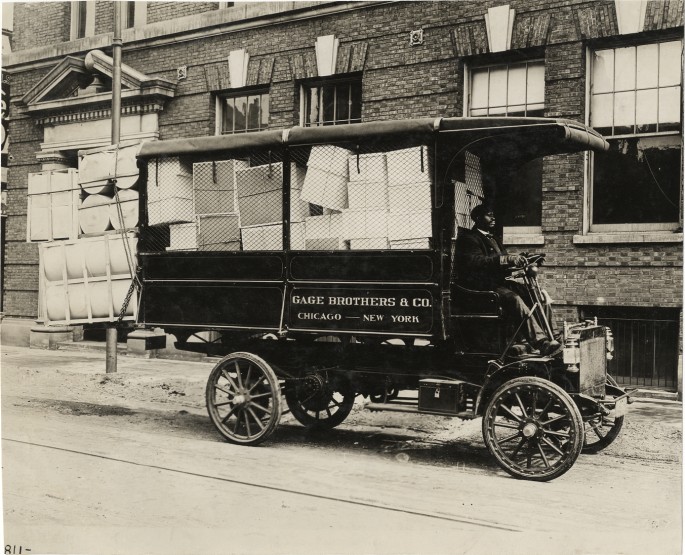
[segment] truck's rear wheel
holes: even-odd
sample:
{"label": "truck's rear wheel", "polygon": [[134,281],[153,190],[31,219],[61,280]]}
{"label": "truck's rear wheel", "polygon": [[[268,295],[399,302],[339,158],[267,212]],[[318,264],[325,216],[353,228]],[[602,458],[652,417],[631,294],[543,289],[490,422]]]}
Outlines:
{"label": "truck's rear wheel", "polygon": [[575,402],[563,389],[549,381],[535,377],[521,377],[506,382],[494,393],[484,413],[482,429],[485,443],[502,468],[515,477],[538,481],[547,481],[562,475],[569,470],[576,460],[582,449],[584,437],[583,421]]}
{"label": "truck's rear wheel", "polygon": [[342,423],[352,410],[356,394],[354,390],[349,383],[341,378],[330,380],[323,374],[316,372],[307,375],[286,385],[285,392],[285,397],[288,407],[295,418],[308,429],[331,429]]}
{"label": "truck's rear wheel", "polygon": [[282,410],[282,405],[279,381],[271,367],[261,358],[249,353],[237,352],[224,357],[211,371],[206,388],[206,401],[208,413],[215,427],[229,442],[245,445],[255,445],[263,441],[272,434],[279,422]]}

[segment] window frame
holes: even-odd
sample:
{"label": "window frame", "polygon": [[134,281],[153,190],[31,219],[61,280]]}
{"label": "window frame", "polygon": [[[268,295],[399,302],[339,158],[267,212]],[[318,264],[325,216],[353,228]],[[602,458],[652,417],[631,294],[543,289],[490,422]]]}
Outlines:
{"label": "window frame", "polygon": [[[215,135],[229,135],[260,132],[269,129],[270,111],[270,88],[265,88],[261,87],[256,89],[244,89],[244,88],[226,91],[219,91],[215,92]],[[247,98],[260,95],[260,118],[259,116],[260,127],[257,129],[239,131],[230,133],[223,133],[224,108],[225,106],[224,100],[232,98]],[[269,111],[267,115],[267,123],[266,127],[261,127],[263,101],[261,97],[265,95],[269,97]]]}
{"label": "window frame", "polygon": [[[514,60],[503,58],[492,60],[473,61],[464,63],[464,80],[463,113],[467,117],[502,117],[507,114],[497,114],[482,116],[470,116],[473,82],[472,71],[485,68],[509,66],[520,64],[538,63],[542,65],[543,70],[543,88],[546,82],[545,77],[546,71],[544,54],[537,53],[536,55],[526,59]],[[544,245],[544,237],[542,233],[542,225],[538,226],[503,226],[503,233],[504,243],[511,245],[520,244],[525,245]],[[543,96],[543,112],[546,108],[546,96]]]}
{"label": "window frame", "polygon": [[[325,86],[343,84],[347,83],[351,86],[356,83],[359,85],[359,121],[350,121],[353,119],[348,116],[347,121],[338,121],[334,119],[331,123],[319,123],[315,126],[350,124],[363,122],[363,87],[362,74],[356,74],[336,75],[332,77],[309,80],[300,82],[299,86],[300,104],[300,110],[299,125],[303,127],[315,127],[314,125],[306,123],[308,94],[312,88],[321,88]],[[348,103],[348,114],[351,114],[352,99],[351,88]]]}
{"label": "window frame", "polygon": [[[614,135],[606,136],[607,141],[636,138],[680,136],[680,179],[679,212],[678,220],[674,222],[662,223],[633,223],[611,224],[597,224],[593,223],[594,205],[594,198],[595,152],[585,152],[585,170],[583,235],[602,237],[606,238],[607,234],[621,234],[628,238],[635,235],[635,241],[642,242],[646,239],[644,233],[657,235],[676,232],[682,229],[683,223],[683,99],[683,71],[681,70],[680,79],[680,130],[657,131],[626,133],[619,133]],[[596,44],[586,46],[585,53],[586,84],[585,89],[585,124],[591,127],[592,115],[591,111],[593,91],[593,59],[595,52],[606,50],[613,50],[669,42],[681,41],[681,68],[683,60],[683,50],[685,43],[682,36],[668,36],[636,41],[630,41],[606,44]],[[670,239],[667,235],[664,240]]]}
{"label": "window frame", "polygon": [[132,4],[134,8],[133,21],[132,23],[128,21],[128,15],[125,10],[122,10],[122,29],[131,29],[140,27],[146,25],[147,13],[147,2],[135,0],[135,1],[127,0],[124,2],[127,7]]}
{"label": "window frame", "polygon": [[[75,1],[71,1],[70,28],[70,40],[77,40],[88,37],[94,36],[95,32],[95,16],[96,2],[93,0],[77,0]],[[83,22],[84,26],[84,32],[83,36],[79,36],[79,28],[81,27],[80,10],[81,5],[84,7],[84,13],[85,21]]]}

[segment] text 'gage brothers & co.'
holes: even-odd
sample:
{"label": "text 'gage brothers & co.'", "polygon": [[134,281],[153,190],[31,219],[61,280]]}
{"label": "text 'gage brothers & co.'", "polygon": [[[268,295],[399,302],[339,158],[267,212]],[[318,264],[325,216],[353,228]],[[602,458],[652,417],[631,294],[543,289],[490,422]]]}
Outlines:
{"label": "text 'gage brothers & co.'", "polygon": [[433,316],[433,299],[431,293],[425,290],[394,291],[380,290],[337,290],[333,291],[296,289],[292,292],[290,300],[290,321],[291,327],[299,328],[368,330],[373,331],[415,332],[425,333],[431,330]]}

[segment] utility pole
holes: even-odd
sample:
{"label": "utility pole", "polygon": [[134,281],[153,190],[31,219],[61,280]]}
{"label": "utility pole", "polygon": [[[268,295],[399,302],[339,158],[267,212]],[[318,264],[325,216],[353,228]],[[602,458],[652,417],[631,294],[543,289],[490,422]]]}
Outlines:
{"label": "utility pole", "polygon": [[[120,141],[121,99],[121,68],[122,42],[122,8],[124,2],[114,1],[114,18],[112,48],[113,53],[112,90],[111,125],[111,145],[118,145]],[[107,324],[106,333],[106,373],[113,373],[117,372],[117,322]]]}

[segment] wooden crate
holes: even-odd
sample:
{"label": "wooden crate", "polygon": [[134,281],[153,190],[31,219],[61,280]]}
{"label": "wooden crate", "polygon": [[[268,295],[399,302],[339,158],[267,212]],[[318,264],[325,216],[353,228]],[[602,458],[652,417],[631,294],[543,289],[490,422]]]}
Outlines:
{"label": "wooden crate", "polygon": [[64,170],[53,170],[29,174],[28,181],[27,242],[33,242],[72,239],[78,238],[79,231],[78,214],[78,209],[80,202],[80,190],[78,186],[78,172],[72,168]]}

